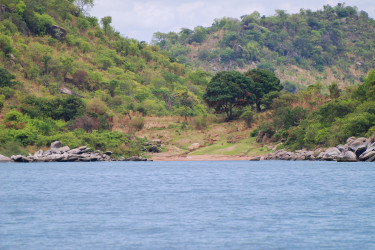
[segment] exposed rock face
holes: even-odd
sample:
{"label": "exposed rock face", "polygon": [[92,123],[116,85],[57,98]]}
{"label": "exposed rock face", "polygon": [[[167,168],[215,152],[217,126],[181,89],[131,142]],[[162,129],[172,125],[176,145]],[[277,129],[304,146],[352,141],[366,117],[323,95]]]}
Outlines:
{"label": "exposed rock face", "polygon": [[338,145],[338,146],[329,148],[323,151],[320,149],[313,151],[298,150],[295,152],[288,152],[284,150],[278,150],[265,156],[264,159],[267,160],[316,160],[327,161],[350,162],[364,161],[369,162],[375,162],[375,142],[373,142],[369,139],[365,138],[360,138],[350,137],[345,145]]}
{"label": "exposed rock face", "polygon": [[[68,146],[63,147],[61,141],[56,141],[51,144],[50,150],[45,151],[41,150],[37,151],[34,155],[29,154],[29,156],[13,155],[8,161],[21,162],[73,162],[80,161],[84,162],[103,161],[115,161],[116,159],[111,158],[112,152],[108,151],[102,154],[98,151],[93,151],[86,146],[82,146],[71,150]],[[123,158],[122,160],[127,161],[147,161],[146,158],[135,156],[137,157],[131,157],[127,159]],[[1,156],[0,159],[1,162]]]}

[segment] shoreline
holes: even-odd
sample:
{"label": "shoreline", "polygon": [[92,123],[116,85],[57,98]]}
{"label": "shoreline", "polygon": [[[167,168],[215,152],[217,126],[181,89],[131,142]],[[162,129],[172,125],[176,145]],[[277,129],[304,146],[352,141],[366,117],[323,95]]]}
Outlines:
{"label": "shoreline", "polygon": [[154,156],[150,158],[151,160],[156,161],[249,161],[257,157],[252,156],[249,156],[233,155],[166,155],[162,156]]}

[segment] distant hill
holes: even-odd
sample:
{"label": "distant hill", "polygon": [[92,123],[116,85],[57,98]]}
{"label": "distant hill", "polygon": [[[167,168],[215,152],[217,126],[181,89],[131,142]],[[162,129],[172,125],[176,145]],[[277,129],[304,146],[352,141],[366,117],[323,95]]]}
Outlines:
{"label": "distant hill", "polygon": [[192,30],[184,28],[178,33],[155,33],[153,43],[168,52],[180,62],[186,63],[195,67],[201,67],[211,72],[234,69],[242,72],[254,67],[273,69],[291,91],[318,82],[326,85],[336,81],[340,86],[356,84],[360,82],[362,76],[367,74],[369,70],[375,67],[374,55],[375,51],[375,20],[370,18],[365,11],[359,11],[354,7],[339,4],[333,7],[329,5],[323,6],[322,10],[315,11],[301,9],[299,14],[288,14],[282,10],[276,10],[276,15],[266,17],[257,12],[242,16],[241,19],[227,18],[215,19],[211,27],[198,26]]}
{"label": "distant hill", "polygon": [[147,115],[198,115],[207,112],[201,98],[207,81],[205,72],[190,70],[183,64],[177,62],[158,47],[121,36],[111,27],[112,17],[105,17],[99,21],[96,17],[85,15],[85,9],[94,3],[90,0],[83,1],[79,0],[2,0],[0,7],[0,146],[13,140],[24,145],[46,145],[53,140],[65,140],[64,145],[79,146],[82,142],[97,148],[105,149],[104,144],[94,146],[95,139],[88,139],[72,142],[86,133],[79,132],[69,135],[68,131],[78,130],[91,131],[116,130],[130,132],[143,126],[142,121],[133,121],[134,116]]}

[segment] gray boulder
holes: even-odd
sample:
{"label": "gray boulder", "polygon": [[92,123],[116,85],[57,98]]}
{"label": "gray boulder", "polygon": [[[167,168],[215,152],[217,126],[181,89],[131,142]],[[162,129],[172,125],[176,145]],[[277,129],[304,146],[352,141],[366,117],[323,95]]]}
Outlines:
{"label": "gray boulder", "polygon": [[62,146],[62,145],[61,141],[56,141],[52,143],[51,142],[51,147],[49,148],[54,149],[61,148]]}
{"label": "gray boulder", "polygon": [[11,159],[15,162],[30,162],[33,160],[28,157],[20,155],[14,155],[10,157],[12,158]]}
{"label": "gray boulder", "polygon": [[69,146],[66,146],[59,148],[60,151],[64,153],[65,152],[66,152],[70,150]]}
{"label": "gray boulder", "polygon": [[12,160],[12,159],[3,155],[0,155],[0,162],[11,162]]}
{"label": "gray boulder", "polygon": [[349,150],[355,153],[358,158],[363,152],[365,152],[368,146],[368,139],[363,137],[361,138],[359,138],[353,141],[349,144]]}
{"label": "gray boulder", "polygon": [[371,150],[371,151],[368,150],[366,151],[362,154],[361,154],[359,158],[361,161],[365,161],[375,156],[375,150]]}
{"label": "gray boulder", "polygon": [[332,148],[328,148],[324,153],[322,157],[322,160],[325,161],[333,161],[338,160],[336,159],[340,156],[341,152],[335,147],[330,147]]}
{"label": "gray boulder", "polygon": [[346,151],[342,156],[338,157],[337,161],[340,162],[356,162],[358,161],[356,156],[354,152],[350,151]]}

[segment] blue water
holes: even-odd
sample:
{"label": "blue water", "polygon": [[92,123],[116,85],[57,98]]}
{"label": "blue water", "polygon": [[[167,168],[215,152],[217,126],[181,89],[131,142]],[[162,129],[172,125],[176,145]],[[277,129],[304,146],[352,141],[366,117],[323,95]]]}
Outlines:
{"label": "blue water", "polygon": [[0,249],[307,249],[375,249],[375,163],[297,162],[273,161],[249,162],[229,162],[123,162],[0,164]]}

